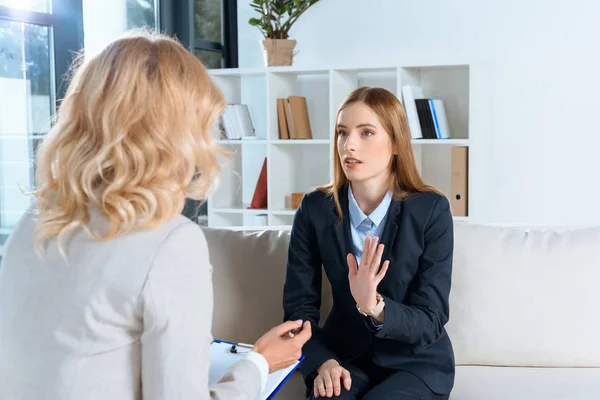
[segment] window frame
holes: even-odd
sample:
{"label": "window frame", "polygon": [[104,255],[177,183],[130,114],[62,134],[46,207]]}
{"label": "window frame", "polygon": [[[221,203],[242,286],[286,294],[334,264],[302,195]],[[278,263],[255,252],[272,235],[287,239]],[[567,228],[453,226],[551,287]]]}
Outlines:
{"label": "window frame", "polygon": [[223,68],[238,68],[238,44],[237,13],[237,0],[221,0],[222,8],[222,43],[205,40],[197,39],[194,29],[194,0],[161,0],[159,5],[160,11],[160,29],[164,32],[170,35],[175,35],[186,48],[193,53],[196,50],[204,50],[217,52],[221,52],[223,57]]}

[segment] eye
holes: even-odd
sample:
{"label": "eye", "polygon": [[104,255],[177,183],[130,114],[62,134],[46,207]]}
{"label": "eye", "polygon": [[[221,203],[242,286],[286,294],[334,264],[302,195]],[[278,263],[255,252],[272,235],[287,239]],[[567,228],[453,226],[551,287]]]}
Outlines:
{"label": "eye", "polygon": [[372,136],[374,133],[373,132],[369,130],[365,130],[364,132],[363,130],[363,135],[368,136]]}
{"label": "eye", "polygon": [[345,131],[338,131],[338,135],[341,136],[347,136],[347,132]]}

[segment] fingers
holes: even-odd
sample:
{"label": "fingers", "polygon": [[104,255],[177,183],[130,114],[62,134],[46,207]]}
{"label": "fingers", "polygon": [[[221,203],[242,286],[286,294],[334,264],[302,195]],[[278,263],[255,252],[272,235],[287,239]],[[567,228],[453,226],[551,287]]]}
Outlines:
{"label": "fingers", "polygon": [[296,335],[296,340],[304,344],[305,343],[309,340],[312,335],[312,332],[311,325],[310,321],[305,321],[303,325],[302,329],[298,335]]}
{"label": "fingers", "polygon": [[277,325],[274,329],[273,327],[273,332],[280,336],[282,336],[288,334],[292,329],[296,329],[300,328],[301,325],[302,327],[302,321],[301,319],[297,321],[287,321],[280,325]]}
{"label": "fingers", "polygon": [[324,382],[325,384],[326,392],[326,396],[328,397],[332,397],[333,395],[333,386],[332,377],[330,373],[325,373],[323,377]]}
{"label": "fingers", "polygon": [[379,239],[379,237],[375,236],[372,240],[370,245],[369,254],[366,260],[369,267],[372,265],[377,255]]}
{"label": "fingers", "polygon": [[364,261],[368,261],[370,245],[371,241],[371,239],[369,235],[364,239],[363,252],[361,258],[361,264],[364,264]]}
{"label": "fingers", "polygon": [[324,397],[326,396],[325,384],[324,383],[323,377],[320,375],[316,378],[315,383],[315,396]]}
{"label": "fingers", "polygon": [[375,280],[377,284],[378,285],[382,280],[384,278],[389,266],[390,262],[389,260],[386,260],[383,265],[381,269],[377,275],[375,276]]}
{"label": "fingers", "polygon": [[354,277],[358,272],[358,268],[355,256],[351,253],[350,252],[347,256],[347,262],[349,269],[349,275],[350,277]]}
{"label": "fingers", "polygon": [[385,245],[384,244],[380,244],[377,248],[377,249],[374,255],[374,259],[372,261],[369,265],[371,274],[375,275],[379,269],[379,267],[381,264],[381,260],[382,258]]}
{"label": "fingers", "polygon": [[341,377],[341,372],[339,368],[335,368],[337,369],[333,370],[331,375],[333,384],[333,395],[335,396],[339,396],[341,392],[341,387],[340,383]]}
{"label": "fingers", "polygon": [[350,391],[351,387],[351,375],[349,371],[345,369],[342,369],[342,373],[341,375],[343,382],[344,388],[348,391]]}

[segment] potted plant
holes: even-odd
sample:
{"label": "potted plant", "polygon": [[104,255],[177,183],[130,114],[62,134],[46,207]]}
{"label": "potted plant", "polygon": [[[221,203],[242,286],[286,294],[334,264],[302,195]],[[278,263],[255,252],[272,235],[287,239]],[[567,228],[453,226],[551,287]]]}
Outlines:
{"label": "potted plant", "polygon": [[261,41],[261,45],[266,66],[287,66],[292,65],[293,52],[297,41],[288,39],[290,29],[302,14],[318,0],[251,0],[251,6],[260,14],[260,18],[251,18],[249,21],[250,25],[255,26],[260,30],[265,39]]}

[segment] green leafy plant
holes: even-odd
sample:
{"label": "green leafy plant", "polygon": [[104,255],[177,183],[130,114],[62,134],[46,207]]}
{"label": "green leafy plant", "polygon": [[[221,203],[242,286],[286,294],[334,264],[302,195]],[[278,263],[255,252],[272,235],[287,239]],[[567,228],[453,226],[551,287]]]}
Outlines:
{"label": "green leafy plant", "polygon": [[250,4],[260,15],[260,18],[250,18],[249,24],[258,28],[266,39],[287,39],[289,34],[289,30],[302,14],[310,7],[319,0],[252,0]]}

